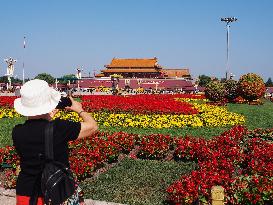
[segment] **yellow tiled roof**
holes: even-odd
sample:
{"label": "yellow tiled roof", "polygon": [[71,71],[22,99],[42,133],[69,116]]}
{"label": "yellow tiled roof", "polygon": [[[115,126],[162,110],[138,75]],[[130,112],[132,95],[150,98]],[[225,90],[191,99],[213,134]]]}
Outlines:
{"label": "yellow tiled roof", "polygon": [[100,73],[101,74],[96,74],[95,77],[104,77],[104,74]]}
{"label": "yellow tiled roof", "polygon": [[160,67],[157,63],[157,58],[145,59],[123,59],[113,58],[111,62],[111,64],[105,66],[108,68],[133,68],[133,67],[137,68],[146,67],[144,68],[152,67],[152,68],[156,67]]}
{"label": "yellow tiled roof", "polygon": [[158,73],[161,72],[155,69],[106,69],[108,70],[103,70],[100,72],[107,73],[141,73],[156,72]]}

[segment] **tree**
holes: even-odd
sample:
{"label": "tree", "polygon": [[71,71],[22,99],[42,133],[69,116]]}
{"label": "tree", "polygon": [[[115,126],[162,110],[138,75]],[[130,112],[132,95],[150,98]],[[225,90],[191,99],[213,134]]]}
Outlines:
{"label": "tree", "polygon": [[[0,83],[8,83],[8,77],[6,76],[1,76],[0,79]],[[22,83],[22,80],[18,78],[11,77],[11,82],[14,83]]]}
{"label": "tree", "polygon": [[22,80],[18,78],[13,78],[12,76],[11,81],[13,83],[22,83],[23,81]]}
{"label": "tree", "polygon": [[197,78],[199,78],[198,82],[199,80],[199,86],[204,87],[210,82],[211,82],[211,78],[210,77],[205,75],[202,75]]}
{"label": "tree", "polygon": [[70,83],[73,83],[74,82],[75,84],[76,78],[75,74],[68,74],[66,75],[65,75],[59,79],[59,82],[63,84],[67,84],[70,80]]}
{"label": "tree", "polygon": [[238,84],[238,88],[239,92],[242,97],[250,102],[254,100],[256,100],[260,98],[264,95],[266,88],[262,78],[258,75],[253,73],[249,73],[240,77]]}
{"label": "tree", "polygon": [[266,87],[273,87],[273,83],[271,77],[269,77],[266,83],[265,82]]}
{"label": "tree", "polygon": [[238,89],[238,82],[234,80],[230,79],[228,81],[227,79],[224,83],[225,91],[226,91],[226,95],[225,97],[229,100],[227,101],[231,102],[239,96]]}
{"label": "tree", "polygon": [[42,74],[38,74],[35,78],[36,79],[44,80],[45,81],[49,84],[51,84],[55,83],[55,78],[49,74],[45,73],[40,73]]}
{"label": "tree", "polygon": [[206,85],[205,92],[205,97],[212,101],[217,102],[217,101],[219,102],[223,101],[226,95],[225,87],[224,84],[217,80],[215,80],[210,82]]}
{"label": "tree", "polygon": [[0,83],[8,83],[8,79],[7,76],[1,76],[0,79]]}

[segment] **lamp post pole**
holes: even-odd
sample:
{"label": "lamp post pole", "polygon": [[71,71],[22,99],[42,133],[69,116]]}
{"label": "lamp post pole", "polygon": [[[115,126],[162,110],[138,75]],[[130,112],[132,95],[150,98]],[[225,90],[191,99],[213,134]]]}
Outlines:
{"label": "lamp post pole", "polygon": [[226,56],[226,80],[230,77],[229,74],[229,50],[230,38],[229,40],[230,32],[230,23],[237,21],[237,18],[233,17],[224,17],[226,18],[221,18],[221,22],[222,21],[226,22],[226,28],[227,34],[226,41],[227,45]]}
{"label": "lamp post pole", "polygon": [[11,84],[11,77],[13,77],[14,71],[14,65],[17,61],[17,60],[10,57],[8,59],[4,59],[4,60],[7,64],[7,73],[6,75],[8,79],[7,88],[7,90],[11,88],[12,87]]}

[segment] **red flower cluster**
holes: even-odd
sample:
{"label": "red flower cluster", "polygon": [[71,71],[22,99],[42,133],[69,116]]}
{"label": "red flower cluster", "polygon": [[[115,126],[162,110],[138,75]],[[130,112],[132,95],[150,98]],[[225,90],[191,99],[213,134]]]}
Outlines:
{"label": "red flower cluster", "polygon": [[273,140],[273,129],[267,129],[255,128],[257,129],[247,131],[247,133],[248,137],[253,138],[261,138],[265,140]]}
{"label": "red flower cluster", "polygon": [[0,107],[2,107],[13,108],[14,102],[14,100],[18,97],[12,96],[0,96]]}
{"label": "red flower cluster", "polygon": [[199,157],[201,156],[208,151],[207,142],[205,139],[201,138],[186,137],[184,138],[177,138],[175,144],[176,142],[176,148],[174,154],[174,156],[176,160],[187,161],[193,161],[197,162]]}
{"label": "red flower cluster", "polygon": [[127,154],[135,147],[135,146],[138,140],[138,135],[134,134],[130,134],[123,132],[119,132],[111,134],[107,137],[108,141],[110,141],[118,146],[119,150],[123,151],[121,152]]}
{"label": "red flower cluster", "polygon": [[5,167],[16,168],[17,165],[19,165],[19,157],[13,146],[5,146],[7,147],[0,148],[0,167]]}
{"label": "red flower cluster", "polygon": [[9,188],[14,188],[16,185],[17,176],[16,175],[17,168],[20,163],[20,160],[18,155],[16,151],[13,146],[5,146],[7,147],[0,148],[0,170],[4,170],[3,171],[5,178],[4,183],[4,187]]}
{"label": "red flower cluster", "polygon": [[234,103],[241,104],[245,103],[248,101],[246,100],[240,96],[234,99]]}
{"label": "red flower cluster", "polygon": [[230,204],[261,204],[266,200],[273,200],[273,192],[273,145],[270,141],[266,141],[260,138],[248,138],[246,128],[238,126],[223,134],[210,140],[194,139],[186,138],[184,142],[183,139],[179,140],[175,152],[176,158],[197,160],[199,168],[188,175],[183,176],[177,181],[172,184],[167,190],[169,194],[168,199],[172,202],[178,204],[190,204],[198,199],[207,203],[210,199],[210,191],[213,185],[219,185],[225,187],[226,202]]}
{"label": "red flower cluster", "polygon": [[70,147],[69,159],[71,168],[79,179],[82,179],[91,176],[93,171],[102,166],[106,162],[111,162],[117,159],[120,152],[119,146],[112,142],[105,139],[105,133],[96,133],[96,134],[84,139],[71,142],[69,147]]}
{"label": "red flower cluster", "polygon": [[163,159],[168,153],[172,144],[173,144],[173,139],[169,136],[164,135],[160,134],[154,134],[147,136],[143,137],[140,143],[139,148],[138,157],[142,159],[151,159],[151,160],[155,159],[160,160],[158,159]]}
{"label": "red flower cluster", "polygon": [[178,97],[178,95],[137,95],[133,96],[125,96],[127,97],[119,96],[82,96],[82,104],[85,109],[90,112],[99,111],[108,111],[117,113],[120,112],[127,112],[139,114],[152,114],[156,113],[163,114],[197,114],[198,112],[192,105],[186,102],[179,102],[174,100],[174,97]]}

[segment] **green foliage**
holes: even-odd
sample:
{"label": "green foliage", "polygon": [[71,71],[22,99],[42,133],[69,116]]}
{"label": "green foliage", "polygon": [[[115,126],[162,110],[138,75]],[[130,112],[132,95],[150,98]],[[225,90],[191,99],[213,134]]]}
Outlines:
{"label": "green foliage", "polygon": [[210,82],[211,82],[211,78],[208,76],[204,75],[200,75],[198,78],[199,86],[204,87]]}
{"label": "green foliage", "polygon": [[230,102],[231,102],[239,96],[238,91],[238,82],[234,80],[231,79],[226,81],[225,80],[224,85],[226,93],[226,96],[225,96],[229,101]]}
{"label": "green foliage", "polygon": [[266,88],[262,78],[258,75],[253,73],[249,73],[240,77],[238,84],[238,89],[241,96],[245,99],[249,101],[251,101],[256,100],[260,98],[264,95]]}
{"label": "green foliage", "polygon": [[195,168],[195,163],[178,163],[173,161],[169,162],[164,162],[149,160],[135,160],[126,158],[118,165],[107,172],[102,174],[98,178],[85,180],[81,185],[86,197],[98,200],[108,201],[133,205],[155,205],[163,204],[166,199],[166,189],[171,183],[180,178],[181,175],[189,172]]}
{"label": "green foliage", "polygon": [[0,79],[0,83],[8,83],[8,77],[6,76],[1,76]]}
{"label": "green foliage", "polygon": [[11,81],[13,83],[22,83],[23,81],[22,80],[18,78],[13,78],[12,76]]}
{"label": "green foliage", "polygon": [[70,83],[75,83],[76,79],[77,79],[75,75],[76,74],[66,74],[68,75],[64,75],[61,79],[57,79],[59,80],[59,83],[65,84],[69,83],[70,80]]}
{"label": "green foliage", "polygon": [[265,82],[266,87],[273,87],[273,83],[271,77],[269,77],[266,83]]}
{"label": "green foliage", "polygon": [[207,84],[205,91],[205,96],[210,100],[215,102],[219,101],[223,101],[226,94],[225,95],[226,91],[225,93],[225,88],[224,84],[219,81],[211,81],[211,82]]}
{"label": "green foliage", "polygon": [[40,73],[42,74],[38,74],[35,78],[36,79],[44,80],[45,81],[49,84],[51,84],[55,83],[55,78],[49,74],[47,73]]}
{"label": "green foliage", "polygon": [[[0,79],[0,83],[8,83],[8,77],[6,76],[1,76]],[[11,82],[14,83],[23,83],[21,82],[23,81],[18,78],[11,77]]]}
{"label": "green foliage", "polygon": [[11,139],[12,130],[15,125],[23,123],[25,120],[25,118],[2,118],[4,119],[0,119],[0,147],[3,147],[7,145],[12,145],[12,137]]}

